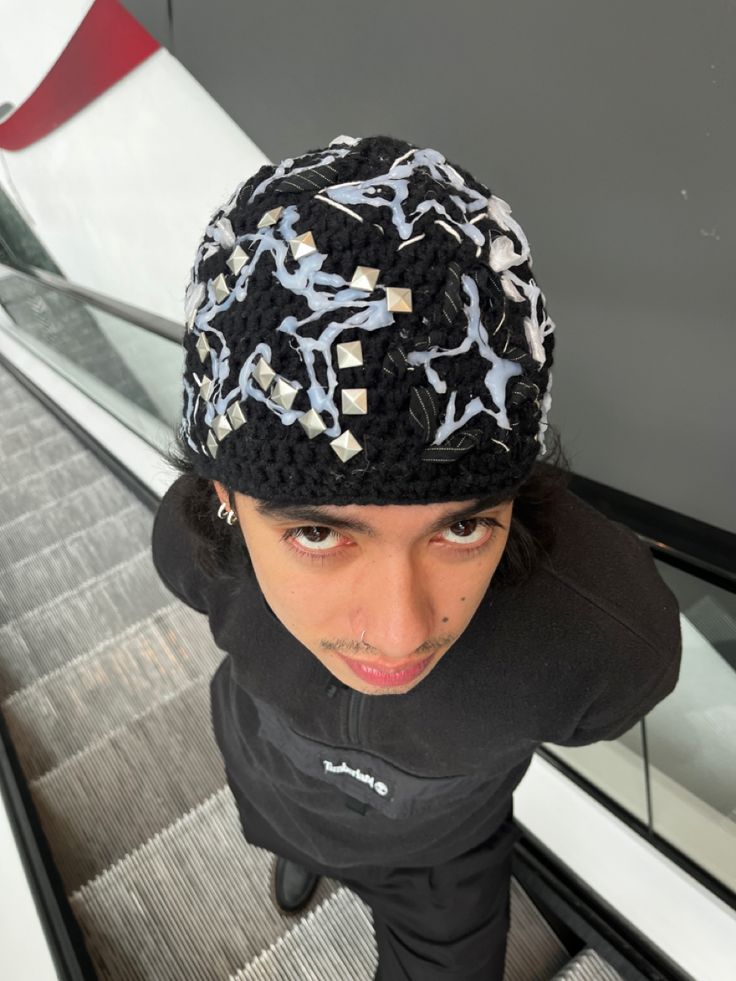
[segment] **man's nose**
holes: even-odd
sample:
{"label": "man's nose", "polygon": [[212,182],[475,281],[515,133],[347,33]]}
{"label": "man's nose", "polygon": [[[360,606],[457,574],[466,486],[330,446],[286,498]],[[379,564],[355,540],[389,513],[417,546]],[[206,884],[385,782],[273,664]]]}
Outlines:
{"label": "man's nose", "polygon": [[427,581],[418,563],[405,554],[387,558],[373,565],[370,572],[361,585],[359,603],[361,610],[360,622],[366,633],[365,641],[373,650],[375,656],[400,662],[412,657],[431,636],[432,628],[432,604]]}

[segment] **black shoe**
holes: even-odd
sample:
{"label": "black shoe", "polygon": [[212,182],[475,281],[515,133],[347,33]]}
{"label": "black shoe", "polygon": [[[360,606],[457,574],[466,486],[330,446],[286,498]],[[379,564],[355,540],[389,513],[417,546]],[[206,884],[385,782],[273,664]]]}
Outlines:
{"label": "black shoe", "polygon": [[278,855],[274,864],[273,885],[275,902],[284,913],[294,913],[301,909],[308,901],[315,889],[320,877],[301,866]]}

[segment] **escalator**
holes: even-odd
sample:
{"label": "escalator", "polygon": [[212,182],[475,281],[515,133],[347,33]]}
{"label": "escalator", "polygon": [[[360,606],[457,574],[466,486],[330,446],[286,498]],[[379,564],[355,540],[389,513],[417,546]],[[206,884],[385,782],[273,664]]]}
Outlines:
{"label": "escalator", "polygon": [[[6,271],[0,282],[0,330],[9,340],[0,350],[0,460],[0,695],[5,793],[13,808],[19,842],[36,852],[35,882],[59,976],[122,981],[255,981],[259,979],[372,981],[377,963],[370,908],[337,881],[323,877],[307,907],[296,917],[282,917],[269,896],[273,855],[245,841],[209,721],[209,681],[223,655],[212,640],[206,618],[171,597],[152,566],[150,542],[154,510],[168,476],[142,479],[85,428],[80,411],[68,416],[47,389],[11,361],[9,352],[22,341],[31,356],[65,376],[64,385],[87,387],[89,406],[115,417],[111,424],[129,428],[145,414],[159,445],[175,421],[165,411],[99,308],[60,287]],[[693,977],[617,923],[531,838],[522,837],[515,856],[506,978],[510,981]],[[66,327],[84,331],[83,351],[57,347]],[[178,374],[174,344],[158,335],[156,342],[167,347],[173,380]]]}

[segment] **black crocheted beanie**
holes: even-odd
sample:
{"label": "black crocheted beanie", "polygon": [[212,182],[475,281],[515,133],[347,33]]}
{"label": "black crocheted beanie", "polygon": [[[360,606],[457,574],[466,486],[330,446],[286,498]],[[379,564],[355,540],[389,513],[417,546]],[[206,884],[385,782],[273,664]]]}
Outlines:
{"label": "black crocheted beanie", "polygon": [[213,214],[197,251],[185,302],[186,327],[181,434],[195,455],[196,472],[235,491],[276,503],[345,504],[414,504],[482,498],[518,486],[545,452],[555,328],[545,309],[545,298],[533,276],[528,240],[505,202],[440,152],[383,135],[358,139],[340,135],[328,145],[259,169]]}

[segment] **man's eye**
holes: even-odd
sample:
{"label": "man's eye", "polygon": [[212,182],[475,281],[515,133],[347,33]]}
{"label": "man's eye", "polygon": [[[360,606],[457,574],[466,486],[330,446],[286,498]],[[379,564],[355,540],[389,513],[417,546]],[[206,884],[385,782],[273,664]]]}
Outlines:
{"label": "man's eye", "polygon": [[[325,526],[300,526],[286,529],[281,540],[295,542],[291,549],[320,554],[327,557],[329,553],[338,551],[336,547],[341,537],[338,532]],[[454,538],[445,538],[445,543],[466,546],[489,542],[494,537],[486,532],[489,527],[503,527],[492,517],[482,517],[459,520],[440,534],[454,536]]]}
{"label": "man's eye", "polygon": [[283,537],[285,539],[291,539],[295,541],[306,550],[317,551],[325,551],[330,549],[335,543],[332,537],[337,534],[333,530],[322,526],[302,526],[300,527],[287,529]]}
{"label": "man's eye", "polygon": [[[487,518],[475,518],[465,519],[454,524],[447,529],[445,533],[457,536],[453,544],[476,544],[487,537],[487,527],[502,527],[494,518]],[[456,532],[455,529],[461,529]]]}

